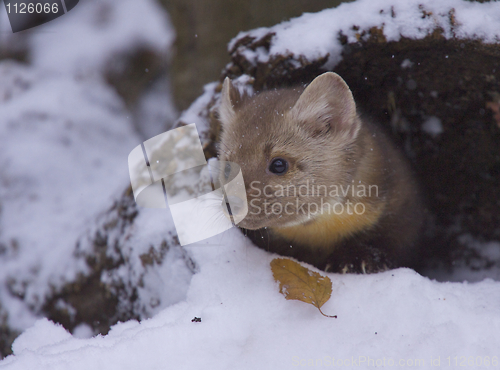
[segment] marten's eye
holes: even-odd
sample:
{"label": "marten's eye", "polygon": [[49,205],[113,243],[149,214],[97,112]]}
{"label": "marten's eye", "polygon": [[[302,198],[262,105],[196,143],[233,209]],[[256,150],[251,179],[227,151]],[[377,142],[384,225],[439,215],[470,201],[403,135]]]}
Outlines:
{"label": "marten's eye", "polygon": [[288,169],[288,163],[286,160],[279,158],[274,158],[269,166],[269,171],[273,173],[278,175],[282,175],[286,173]]}

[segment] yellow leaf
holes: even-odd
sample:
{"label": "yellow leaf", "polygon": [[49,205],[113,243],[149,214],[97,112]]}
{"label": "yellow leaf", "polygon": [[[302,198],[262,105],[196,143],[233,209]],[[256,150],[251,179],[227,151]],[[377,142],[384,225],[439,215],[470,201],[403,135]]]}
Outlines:
{"label": "yellow leaf", "polygon": [[321,307],[328,301],[331,296],[332,290],[332,285],[331,281],[327,276],[323,276],[318,273],[308,269],[290,259],[280,258],[276,258],[271,261],[271,268],[275,281],[279,282],[280,286],[280,292],[284,295],[287,300],[299,300],[313,305],[317,307],[321,314],[328,317],[338,317],[326,315],[321,311]]}

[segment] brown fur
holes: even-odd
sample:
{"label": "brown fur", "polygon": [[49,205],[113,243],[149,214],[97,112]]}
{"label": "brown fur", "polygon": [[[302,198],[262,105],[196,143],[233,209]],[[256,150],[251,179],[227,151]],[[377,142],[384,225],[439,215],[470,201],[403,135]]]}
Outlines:
{"label": "brown fur", "polygon": [[[241,166],[247,192],[248,214],[238,226],[247,229],[251,238],[256,244],[273,252],[294,257],[326,270],[340,272],[374,272],[397,266],[411,266],[417,255],[416,242],[422,222],[422,209],[417,187],[407,163],[379,128],[369,121],[358,116],[355,103],[349,88],[337,74],[328,72],[316,78],[307,88],[271,90],[250,97],[240,95],[229,79],[224,82],[219,111],[222,128],[219,156],[221,160],[234,162]],[[282,175],[273,174],[268,167],[277,156],[288,162],[288,171]],[[348,212],[347,206],[349,202],[365,212]],[[360,192],[363,187],[373,189],[370,194]],[[350,189],[347,194],[332,189]],[[344,205],[344,212],[340,212],[340,205]]]}

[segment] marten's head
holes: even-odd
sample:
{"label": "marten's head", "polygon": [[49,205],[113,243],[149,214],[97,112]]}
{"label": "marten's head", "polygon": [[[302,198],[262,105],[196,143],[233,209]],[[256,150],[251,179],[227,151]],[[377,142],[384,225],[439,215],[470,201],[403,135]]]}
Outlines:
{"label": "marten's head", "polygon": [[356,112],[356,107],[351,91],[341,77],[334,73],[327,72],[314,79],[306,88],[269,90],[253,96],[242,95],[227,77],[223,85],[219,110],[222,131],[219,149],[219,160],[237,163],[241,167],[246,189],[248,205],[248,214],[238,225],[248,229],[258,229],[263,227],[280,228],[305,223],[321,213],[321,207],[328,203],[344,201],[337,194],[333,194],[331,185],[346,185],[350,183],[356,166],[356,143],[361,123]]}

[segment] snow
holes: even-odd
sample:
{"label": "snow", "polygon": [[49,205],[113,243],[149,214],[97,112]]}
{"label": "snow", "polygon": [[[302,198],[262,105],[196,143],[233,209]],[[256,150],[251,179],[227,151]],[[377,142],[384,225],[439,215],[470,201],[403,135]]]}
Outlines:
{"label": "snow", "polygon": [[117,7],[112,0],[99,1],[95,0],[87,0],[85,6],[80,4],[64,16],[43,26],[43,32],[36,32],[30,40],[33,49],[32,62],[35,66],[58,71],[62,73],[74,73],[85,74],[98,72],[105,67],[110,55],[126,51],[137,45],[161,51],[166,51],[172,43],[174,38],[174,33],[165,13],[155,1],[144,1],[122,0]]}
{"label": "snow", "polygon": [[[8,249],[2,258],[1,281],[15,279],[16,284],[10,288],[23,296],[33,306],[46,294],[55,271],[65,280],[73,279],[78,271],[85,270],[83,265],[74,266],[72,256],[74,243],[86,226],[105,203],[121,192],[128,178],[127,168],[122,163],[127,154],[127,150],[135,144],[135,136],[119,99],[104,83],[93,81],[78,81],[51,72],[34,70],[11,62],[1,62],[0,67],[0,96],[4,97],[0,107],[0,137],[9,138],[3,141],[0,151],[2,185],[0,191],[2,200],[1,241]],[[2,302],[8,298],[2,293]]]}
{"label": "snow", "polygon": [[[100,280],[104,283],[118,282],[117,286],[124,284],[132,287],[136,287],[139,298],[136,303],[135,312],[138,316],[145,318],[153,316],[168,306],[184,300],[194,268],[189,268],[185,262],[185,251],[179,247],[175,247],[172,241],[172,234],[176,235],[174,225],[169,209],[162,209],[142,208],[134,221],[133,228],[124,234],[113,236],[120,241],[122,252],[128,262],[117,269],[103,275]],[[151,264],[144,264],[141,258],[142,255],[152,255],[153,260]],[[169,248],[165,251],[163,241],[168,241]],[[132,295],[135,291],[131,291],[127,294]]]}
{"label": "snow", "polygon": [[[139,47],[148,48],[161,54],[167,52],[173,42],[174,34],[167,16],[155,1],[88,1],[80,4],[70,12],[54,21],[20,34],[29,51],[29,64],[24,64],[8,60],[0,60],[0,197],[1,201],[0,226],[0,309],[8,314],[8,325],[14,329],[22,330],[32,325],[48,294],[88,269],[85,260],[75,258],[75,246],[100,213],[104,212],[124,190],[129,179],[126,157],[131,150],[142,141],[135,131],[133,120],[122,99],[105,81],[104,74],[107,62],[116,54],[130,52]],[[2,47],[10,48],[19,38],[7,36],[5,7],[0,6]],[[183,299],[186,287],[182,292],[172,294],[166,304]],[[169,108],[172,116],[172,102],[163,102],[163,107]],[[161,125],[157,121],[155,130]]]}
{"label": "snow", "polygon": [[183,112],[179,118],[179,122],[187,124],[195,123],[198,131],[200,135],[200,139],[203,146],[207,139],[207,133],[209,129],[209,121],[207,115],[206,117],[205,109],[209,102],[214,98],[215,90],[218,84],[214,82],[204,85],[204,91],[202,95],[195,100],[187,110]]}
{"label": "snow", "polygon": [[[463,281],[476,282],[481,281],[487,278],[491,278],[498,281],[500,280],[500,270],[493,268],[489,268],[485,265],[492,263],[496,264],[500,263],[500,241],[492,241],[482,242],[476,239],[472,236],[468,234],[465,234],[460,237],[459,241],[470,249],[477,253],[477,257],[470,257],[468,263],[470,264],[466,267],[463,261],[457,261],[454,266],[453,278],[457,281]],[[437,274],[433,277],[440,280],[446,280],[449,276]]]}
{"label": "snow", "polygon": [[443,133],[443,128],[441,120],[437,117],[435,116],[431,116],[426,119],[421,126],[422,130],[428,134],[433,137],[436,137]]}
{"label": "snow", "polygon": [[82,323],[74,328],[72,333],[74,338],[80,338],[82,339],[89,338],[93,337],[93,330],[89,325]]}
{"label": "snow", "polygon": [[[135,133],[122,101],[100,75],[108,56],[142,42],[157,48],[168,47],[173,35],[154,1],[122,1],[118,10],[113,1],[86,1],[46,27],[54,32],[34,33],[29,42],[33,51],[31,65],[0,61],[0,196],[3,205],[0,217],[0,302],[9,315],[9,325],[25,331],[13,343],[14,354],[0,361],[0,369],[213,369],[287,369],[331,364],[363,368],[387,366],[450,367],[462,362],[498,366],[500,283],[479,275],[476,283],[437,282],[405,268],[372,275],[349,275],[327,274],[333,282],[333,296],[321,309],[338,319],[324,318],[313,305],[283,299],[268,264],[275,256],[255,247],[235,228],[210,239],[184,247],[197,264],[194,276],[184,263],[183,248],[160,249],[164,240],[172,241],[174,227],[170,212],[159,209],[141,209],[128,233],[109,237],[118,240],[129,263],[101,278],[104,283],[118,279],[139,287],[137,303],[143,320],[119,323],[105,336],[93,336],[91,327],[81,324],[72,333],[46,319],[36,320],[31,309],[38,306],[51,285],[59,286],[87,267],[73,256],[75,241],[83,241],[94,232],[92,221],[116,199],[128,181],[127,154],[143,140]],[[289,52],[312,59],[331,53],[327,67],[341,60],[341,47],[336,36],[341,29],[350,41],[356,41],[356,33],[383,24],[387,40],[424,36],[440,25],[446,37],[476,37],[492,43],[500,36],[500,7],[495,2],[481,4],[450,0],[430,1],[360,0],[315,14],[308,14],[268,29],[259,29],[238,35],[264,36],[269,31],[277,32],[270,50],[245,51],[256,61],[267,61],[273,54]],[[216,95],[217,82],[207,85],[204,93],[179,120],[196,124],[200,133],[208,131],[208,119],[203,109]],[[490,259],[499,260],[500,244],[494,241],[478,246]],[[104,5],[114,10],[101,16],[116,20],[109,26],[89,23]],[[144,266],[140,257],[145,253],[164,254],[162,262]],[[69,24],[75,24],[74,33],[56,32],[62,41],[56,44],[54,33]],[[457,25],[451,30],[448,20],[452,7]],[[434,15],[423,18],[419,4]],[[436,132],[436,117],[432,117],[431,134]],[[361,31],[351,30],[354,17]],[[24,300],[13,297],[12,291],[24,296]],[[478,243],[466,236],[463,243]],[[248,78],[242,76],[239,82],[244,85]]]}
{"label": "snow", "polygon": [[[344,3],[333,9],[328,9],[315,14],[306,13],[299,17],[269,28],[261,28],[240,33],[228,44],[228,50],[232,50],[237,40],[247,36],[259,39],[270,33],[274,33],[269,50],[261,47],[253,50],[240,46],[240,52],[251,62],[266,63],[273,55],[302,55],[310,61],[319,59],[328,55],[328,59],[324,69],[331,69],[341,61],[342,46],[338,38],[340,32],[347,37],[348,42],[358,42],[357,36],[373,27],[382,28],[387,41],[399,41],[400,37],[421,38],[430,34],[437,28],[442,28],[444,37],[481,39],[485,42],[491,43],[500,40],[500,8],[496,2],[480,3],[461,0],[408,0],[402,1],[380,0],[359,0],[351,3]],[[455,20],[455,25],[450,24],[451,14]],[[429,15],[423,16],[424,9]],[[352,28],[357,25],[358,31]],[[363,37],[368,38],[369,33]]]}
{"label": "snow", "polygon": [[[333,284],[332,298],[321,308],[325,313],[338,315],[337,319],[323,317],[315,307],[298,301],[287,301],[279,292],[278,284],[274,282],[269,264],[274,256],[251,246],[237,230],[233,230],[190,247],[190,252],[200,264],[200,270],[192,279],[185,301],[169,307],[150,319],[141,322],[131,321],[115,325],[108,335],[85,339],[73,337],[61,327],[42,318],[13,343],[14,354],[0,362],[0,369],[139,369],[200,369],[284,369],[305,366],[312,361],[322,360],[324,366],[333,360],[337,365],[354,359],[356,367],[365,368],[372,367],[368,361],[392,363],[419,364],[419,368],[431,368],[431,361],[440,361],[443,367],[456,356],[477,361],[498,356],[500,317],[498,310],[500,303],[499,284],[490,280],[472,284],[434,282],[408,269],[400,269],[373,275],[348,275],[328,274]],[[193,317],[200,317],[202,322],[192,322]]]}
{"label": "snow", "polygon": [[411,68],[414,64],[410,59],[406,59],[401,63],[401,67],[402,69]]}

